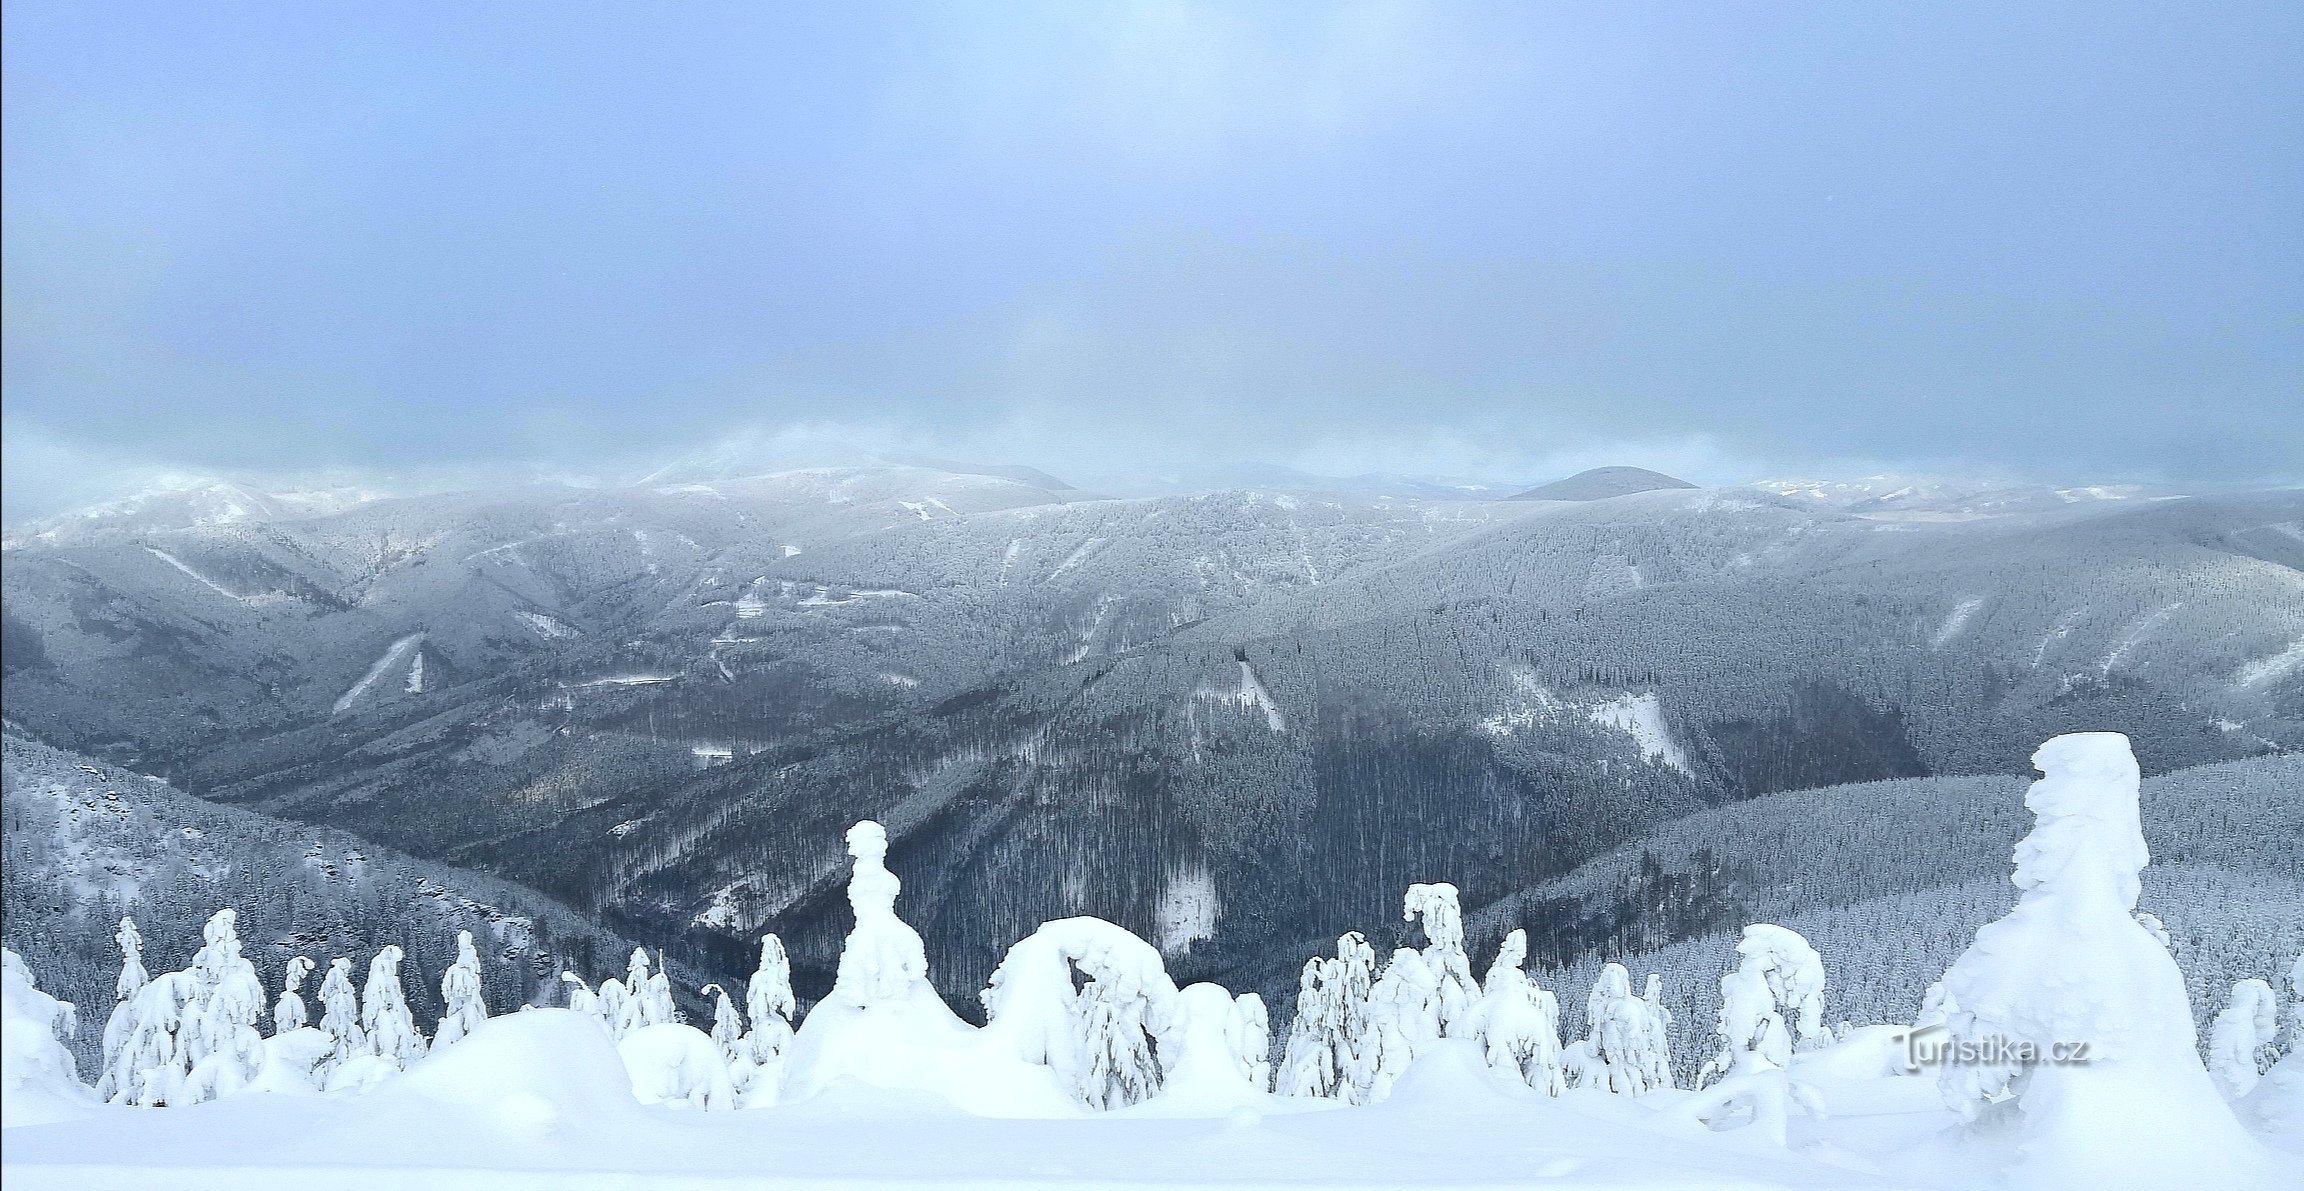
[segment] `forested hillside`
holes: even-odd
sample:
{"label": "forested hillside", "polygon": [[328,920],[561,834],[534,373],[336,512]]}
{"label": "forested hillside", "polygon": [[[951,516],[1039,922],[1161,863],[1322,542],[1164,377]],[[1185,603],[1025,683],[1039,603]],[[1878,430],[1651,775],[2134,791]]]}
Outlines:
{"label": "forested hillside", "polygon": [[[305,955],[325,971],[331,957],[348,956],[363,968],[376,948],[394,943],[404,948],[409,1000],[420,1016],[438,1016],[440,974],[454,959],[455,932],[469,929],[486,953],[487,999],[498,1006],[562,1003],[562,968],[588,974],[620,969],[633,944],[545,897],[485,875],[422,861],[346,834],[203,802],[158,781],[31,741],[11,731],[0,750],[0,849],[0,926],[11,948],[36,965],[46,990],[76,1005],[100,1028],[121,962],[111,936],[122,915],[137,919],[153,967],[181,966],[200,945],[200,926],[216,909],[236,908],[251,957],[272,973],[290,956]],[[85,1027],[68,1039],[86,1065],[92,1060],[102,1029]]]}
{"label": "forested hillside", "polygon": [[11,716],[50,740],[166,776],[194,793],[523,882],[716,970],[735,970],[762,929],[789,939],[803,997],[822,991],[843,922],[838,831],[861,817],[885,822],[948,996],[981,986],[1003,943],[1063,914],[1096,913],[1155,940],[1182,977],[1264,982],[1297,944],[1381,921],[1409,883],[1451,879],[1475,909],[1536,887],[1688,815],[1778,791],[1919,776],[2013,774],[2038,739],[2075,728],[2125,731],[2152,773],[2304,746],[2304,495],[2292,492],[2164,500],[2087,499],[1935,520],[1845,511],[1826,500],[1757,489],[1665,490],[1584,502],[1443,500],[1249,491],[1111,501],[1001,476],[876,467],[590,491],[543,489],[370,501],[340,513],[146,531],[129,524],[21,540],[7,555],[6,696]]}

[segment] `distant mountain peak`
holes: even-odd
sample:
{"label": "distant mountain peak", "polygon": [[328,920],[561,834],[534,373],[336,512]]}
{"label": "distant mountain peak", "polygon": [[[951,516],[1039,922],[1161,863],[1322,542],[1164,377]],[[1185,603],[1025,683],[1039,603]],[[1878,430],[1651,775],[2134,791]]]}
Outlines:
{"label": "distant mountain peak", "polygon": [[1611,466],[1586,470],[1569,477],[1516,494],[1509,499],[1520,500],[1591,501],[1656,490],[1696,488],[1694,484],[1659,472],[1632,466]]}

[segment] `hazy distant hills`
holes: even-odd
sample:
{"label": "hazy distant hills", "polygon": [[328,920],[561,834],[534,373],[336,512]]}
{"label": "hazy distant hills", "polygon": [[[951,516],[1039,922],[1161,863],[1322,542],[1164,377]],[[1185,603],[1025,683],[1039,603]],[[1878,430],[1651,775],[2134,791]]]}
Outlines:
{"label": "hazy distant hills", "polygon": [[1668,475],[1636,467],[1617,466],[1591,469],[1567,478],[1517,493],[1510,499],[1581,501],[1600,500],[1650,491],[1695,488],[1695,485]]}
{"label": "hazy distant hills", "polygon": [[840,829],[869,814],[891,825],[895,866],[948,989],[974,991],[1008,941],[1064,913],[1103,914],[1161,943],[1183,974],[1267,979],[1300,941],[1391,921],[1407,882],[1454,879],[1475,908],[1551,879],[1684,815],[1769,792],[1929,774],[2013,774],[2042,737],[2078,727],[2127,730],[2154,772],[2304,746],[2304,494],[2280,492],[2159,500],[2104,494],[1978,510],[1979,494],[1664,488],[1598,499],[1474,500],[1260,488],[1103,500],[1029,476],[878,465],[588,490],[547,487],[377,500],[329,515],[24,539],[7,554],[5,660],[8,715],[51,740],[168,776],[191,791],[527,882],[639,936],[682,938],[693,956],[735,958],[760,928],[793,939],[804,985],[822,979],[842,928]]}

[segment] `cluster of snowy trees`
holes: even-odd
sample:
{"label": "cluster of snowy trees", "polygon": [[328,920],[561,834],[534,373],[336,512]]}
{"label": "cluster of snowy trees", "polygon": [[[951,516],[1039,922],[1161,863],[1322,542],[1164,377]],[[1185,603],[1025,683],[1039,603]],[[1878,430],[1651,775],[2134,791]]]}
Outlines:
{"label": "cluster of snowy trees", "polygon": [[97,1095],[108,1103],[142,1106],[187,1106],[245,1090],[342,1090],[363,1088],[409,1066],[432,1046],[451,1045],[486,1018],[479,960],[468,931],[457,936],[458,958],[441,980],[445,1010],[430,1044],[417,1027],[401,983],[402,948],[387,944],[370,960],[364,985],[355,988],[350,958],[334,958],[318,990],[321,1017],[315,1027],[301,988],[315,966],[306,956],[292,957],[284,967],[281,991],[270,1007],[271,1036],[259,1032],[266,1001],[263,986],[238,937],[236,910],[226,908],[210,917],[203,930],[204,945],[186,969],[152,976],[142,963],[143,939],[132,919],[122,918],[115,938],[123,955],[113,1009],[104,1027]]}
{"label": "cluster of snowy trees", "polygon": [[[1154,946],[1111,922],[1081,916],[1048,923],[1010,948],[981,995],[986,1024],[963,1023],[933,990],[923,939],[895,911],[900,882],[886,866],[887,834],[870,820],[848,831],[853,919],[832,991],[800,1021],[783,942],[767,934],[741,1000],[717,983],[700,989],[713,1008],[709,1032],[683,1023],[661,958],[635,949],[623,974],[597,985],[563,972],[569,1010],[593,1020],[614,1044],[639,1100],[702,1109],[752,1108],[807,1096],[841,1079],[934,1091],[976,1108],[1025,1115],[1118,1109],[1173,1094],[1199,1106],[1252,1103],[1269,1093],[1369,1104],[1385,1099],[1414,1062],[1446,1046],[1480,1056],[1495,1075],[1556,1098],[1574,1090],[1644,1097],[1662,1115],[1707,1129],[1748,1128],[1782,1144],[1791,1116],[1824,1112],[1803,1068],[1810,1059],[1932,1077],[1951,1108],[2024,1138],[2026,1159],[2076,1170],[2249,1152],[2240,1117],[2293,1111],[2266,1089],[2304,1085],[2304,957],[2286,971],[2287,1002],[2263,979],[2240,980],[2210,1031],[2203,1063],[2183,982],[2156,918],[2135,911],[2146,855],[2132,754],[2113,733],[2051,740],[2034,758],[2045,775],[2025,795],[2036,825],[2016,850],[2017,906],[1988,927],[1930,990],[1912,1024],[1855,1029],[1825,1024],[1826,964],[1802,934],[1772,923],[1746,926],[1720,984],[1712,1047],[1693,1088],[1677,1087],[1670,1062],[1672,1018],[1658,974],[1637,985],[1621,963],[1601,966],[1584,1004],[1584,1036],[1563,1041],[1558,998],[1528,975],[1526,935],[1513,930],[1477,978],[1454,885],[1410,885],[1402,912],[1425,940],[1382,961],[1359,931],[1305,965],[1277,1069],[1263,1000],[1204,983],[1178,989]],[[227,908],[207,920],[203,946],[184,971],[149,974],[137,926],[124,918],[115,937],[123,958],[94,1094],[115,1105],[185,1106],[244,1091],[358,1092],[488,1027],[480,959],[465,931],[439,984],[443,1010],[428,1040],[409,1011],[396,945],[380,948],[357,989],[349,956],[333,959],[320,983],[318,1024],[302,990],[317,966],[301,956],[286,963],[264,1035],[265,993]],[[73,1029],[72,1007],[33,994],[31,975],[10,951],[10,1081],[17,1079],[19,1016],[42,1038]],[[2102,1121],[2131,1121],[2139,1137],[2173,1111],[2191,1131],[2185,1146],[2145,1156],[2104,1145]],[[1910,1042],[1925,1035],[1968,1056],[1926,1073]],[[2041,1058],[2077,1042],[2087,1048],[2080,1062]],[[70,1056],[55,1052],[26,1061],[71,1071]]]}

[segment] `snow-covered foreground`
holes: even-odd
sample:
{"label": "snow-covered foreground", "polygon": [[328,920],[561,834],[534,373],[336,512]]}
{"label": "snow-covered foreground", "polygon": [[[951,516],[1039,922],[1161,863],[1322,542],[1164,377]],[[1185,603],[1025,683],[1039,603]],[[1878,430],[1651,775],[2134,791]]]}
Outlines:
{"label": "snow-covered foreground", "polygon": [[463,1188],[984,1186],[1348,1186],[1876,1187],[1921,1185],[1868,1162],[1863,1151],[1907,1145],[1952,1123],[1924,1078],[1855,1082],[1827,1143],[1799,1133],[1793,1152],[1671,1126],[1665,1104],[1578,1090],[1556,1099],[1492,1076],[1470,1044],[1445,1045],[1418,1060],[1384,1103],[1363,1107],[1263,1094],[1240,1106],[1168,1096],[1112,1113],[1053,1119],[975,1117],[928,1093],[884,1090],[848,1078],[797,1104],[724,1113],[641,1105],[628,1094],[615,1047],[593,1021],[565,1010],[534,1010],[491,1019],[470,1037],[361,1097],[244,1095],[184,1110],[80,1108],[71,1120],[7,1130],[4,1168],[9,1188]]}
{"label": "snow-covered foreground", "polygon": [[782,943],[767,935],[743,1013],[718,985],[711,1033],[679,1022],[666,975],[642,952],[596,991],[570,974],[571,1004],[488,1017],[470,935],[443,980],[444,1014],[430,1040],[417,1031],[401,991],[398,946],[382,947],[357,993],[345,958],[329,966],[314,1027],[300,989],[312,963],[289,965],[267,1039],[256,1030],[263,990],[227,908],[210,918],[191,968],[150,976],[132,922],[120,924],[123,970],[96,1086],[82,1083],[58,1037],[75,1029],[75,1011],[41,992],[15,953],[5,952],[5,1175],[9,1188],[522,1187],[1424,1187],[2214,1189],[2304,1188],[2304,958],[2287,974],[2288,1006],[2265,980],[2242,981],[2200,1053],[2180,974],[2155,920],[2133,913],[2145,865],[2136,764],[2124,737],[2081,733],[2044,744],[2027,801],[2037,825],[2015,852],[2016,909],[1981,931],[1907,1025],[1826,1026],[1824,960],[1796,931],[1754,923],[1737,944],[1698,1088],[1675,1087],[1656,977],[1641,991],[1612,963],[1590,991],[1588,1036],[1562,1045],[1555,994],[1528,979],[1519,931],[1475,980],[1453,885],[1411,885],[1403,909],[1428,940],[1381,963],[1356,931],[1307,965],[1276,1071],[1264,1003],[1208,983],[1176,989],[1152,945],[1111,923],[1083,916],[1048,923],[1012,947],[982,996],[986,1025],[965,1023],[933,991],[921,938],[895,912],[899,888],[878,823],[851,828],[850,932],[832,990],[797,1026]]}

